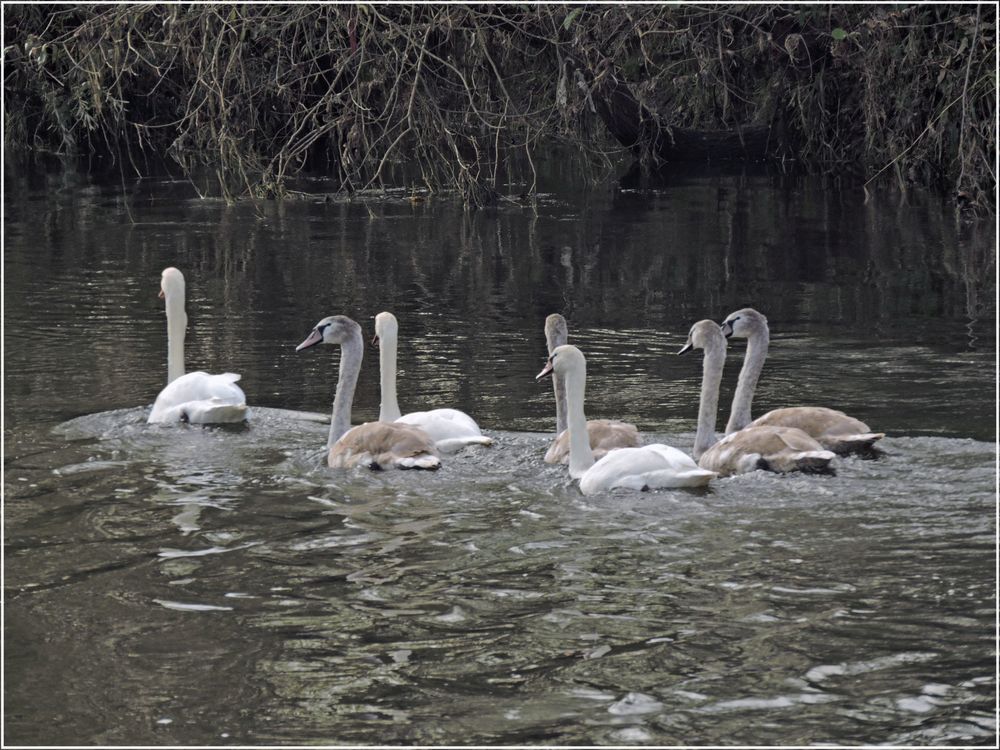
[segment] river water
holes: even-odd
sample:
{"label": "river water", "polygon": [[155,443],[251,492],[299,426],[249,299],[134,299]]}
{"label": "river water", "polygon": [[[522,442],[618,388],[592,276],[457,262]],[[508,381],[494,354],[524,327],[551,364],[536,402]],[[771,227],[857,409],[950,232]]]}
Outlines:
{"label": "river water", "polygon": [[[755,172],[678,174],[653,186],[581,188],[567,179],[531,203],[469,213],[445,197],[315,198],[232,207],[200,198],[184,180],[95,181],[75,170],[8,165],[5,195],[4,368],[5,742],[15,744],[993,744],[995,737],[996,448],[995,237],[992,223],[967,224],[927,196],[872,197],[811,178]],[[676,355],[692,322],[748,305],[769,316],[773,340],[754,411],[797,404],[835,405],[887,433],[880,459],[842,459],[836,477],[747,475],[714,482],[707,490],[581,495],[564,470],[541,462],[554,425],[551,386],[533,381],[546,356],[541,327],[548,312],[563,312],[588,360],[588,416],[634,420],[647,438],[691,449],[701,361]],[[329,412],[338,355],[332,347],[293,351],[320,317],[346,313],[373,334],[372,317],[387,308],[400,318],[400,401],[404,411],[448,405],[470,412],[497,443],[450,457],[438,473],[334,471],[322,463],[326,428],[293,412]],[[147,426],[144,418],[165,377],[166,322],[157,296],[160,271],[170,264],[188,277],[188,368],[239,372],[253,415],[246,427]],[[355,403],[355,423],[377,417],[377,355],[368,348]],[[723,387],[727,405],[745,345],[733,341]]]}

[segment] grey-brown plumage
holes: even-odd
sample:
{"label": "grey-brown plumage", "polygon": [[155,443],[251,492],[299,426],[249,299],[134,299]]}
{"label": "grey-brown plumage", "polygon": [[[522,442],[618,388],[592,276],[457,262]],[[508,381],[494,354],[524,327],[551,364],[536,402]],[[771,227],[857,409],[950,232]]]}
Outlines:
{"label": "grey-brown plumage", "polygon": [[715,429],[717,418],[719,391],[726,355],[726,341],[720,328],[714,321],[704,320],[693,324],[687,342],[680,353],[693,349],[704,349],[703,377],[699,405],[698,424],[693,454],[699,466],[724,476],[762,469],[778,472],[802,471],[807,472],[829,472],[834,453],[823,448],[821,444],[799,429],[777,426],[748,427],[725,436],[722,440],[716,441]]}
{"label": "grey-brown plumage", "polygon": [[348,468],[363,466],[375,469],[409,468],[438,469],[441,463],[435,453],[434,443],[424,431],[415,426],[399,423],[369,422],[351,428],[329,450],[328,465],[333,468]]}
{"label": "grey-brown plumage", "polygon": [[[637,447],[642,445],[642,439],[635,425],[614,420],[598,419],[587,421],[586,425],[590,446],[594,459],[598,460],[614,449],[626,447]],[[569,434],[565,430],[555,438],[543,459],[548,463],[560,463],[567,464],[569,460]]]}
{"label": "grey-brown plumage", "polygon": [[344,316],[330,316],[320,321],[296,350],[300,351],[320,343],[336,344],[341,346],[341,360],[328,440],[328,466],[335,468],[347,468],[364,466],[374,469],[410,468],[437,469],[441,465],[433,441],[422,429],[411,425],[379,422],[363,424],[352,428],[350,424],[351,408],[362,360],[364,344],[360,326],[354,321]]}
{"label": "grey-brown plumage", "polygon": [[871,431],[866,424],[840,411],[824,407],[792,407],[773,410],[755,420],[751,419],[751,405],[758,380],[766,358],[769,344],[769,329],[766,317],[752,308],[744,308],[729,315],[722,325],[723,335],[748,339],[746,353],[733,400],[730,418],[726,430],[727,434],[752,426],[784,426],[799,429],[815,439],[826,449],[841,454],[869,451],[874,443],[884,437],[884,433]]}
{"label": "grey-brown plumage", "polygon": [[[594,459],[598,460],[614,449],[626,447],[637,447],[642,445],[642,440],[636,425],[615,420],[597,419],[587,421],[587,432]],[[556,404],[556,437],[547,451],[544,460],[548,463],[569,464],[570,448],[569,434],[567,430],[565,382],[561,375],[553,374],[553,385]],[[556,313],[547,316],[544,328],[548,352],[550,356],[554,349],[568,343],[568,324],[561,314]]]}

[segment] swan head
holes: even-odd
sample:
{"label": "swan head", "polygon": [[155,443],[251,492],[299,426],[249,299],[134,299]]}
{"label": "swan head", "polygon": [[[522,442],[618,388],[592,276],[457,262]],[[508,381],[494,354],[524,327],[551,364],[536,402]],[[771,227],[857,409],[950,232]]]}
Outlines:
{"label": "swan head", "polygon": [[372,340],[372,344],[377,347],[379,346],[381,341],[395,341],[398,335],[398,322],[395,316],[389,312],[382,312],[375,316],[375,334]]}
{"label": "swan head", "polygon": [[694,324],[690,330],[685,346],[677,354],[684,354],[693,349],[702,349],[709,351],[726,348],[726,340],[722,329],[713,320],[701,320]]}
{"label": "swan head", "polygon": [[185,280],[181,271],[174,267],[168,267],[162,271],[161,278],[160,291],[158,295],[160,299],[183,299],[185,290]]}
{"label": "swan head", "polygon": [[742,338],[747,338],[755,333],[768,330],[767,320],[764,315],[752,308],[744,308],[730,314],[722,324],[721,328],[723,335],[727,338],[733,337]]}
{"label": "swan head", "polygon": [[360,336],[360,327],[356,322],[345,316],[328,316],[318,322],[303,342],[296,347],[297,352],[321,343],[341,345],[353,338]]}
{"label": "swan head", "polygon": [[536,381],[555,372],[558,376],[564,376],[569,372],[574,371],[585,370],[586,365],[584,355],[577,347],[570,345],[561,345],[552,351],[543,370],[536,377]]}
{"label": "swan head", "polygon": [[550,352],[559,346],[565,344],[568,340],[568,327],[565,319],[561,314],[555,313],[546,317],[544,328],[547,346]]}

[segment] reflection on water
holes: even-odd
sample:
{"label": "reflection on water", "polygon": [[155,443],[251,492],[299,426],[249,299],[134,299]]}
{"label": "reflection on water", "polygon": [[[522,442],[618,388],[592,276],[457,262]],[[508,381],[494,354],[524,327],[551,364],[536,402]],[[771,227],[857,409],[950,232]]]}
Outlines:
{"label": "reflection on water", "polygon": [[[538,205],[467,214],[448,204],[304,202],[232,208],[187,198],[182,185],[140,183],[130,189],[128,213],[117,190],[64,173],[9,176],[22,189],[7,192],[5,311],[6,735],[9,742],[125,744],[484,743],[632,744],[981,743],[994,736],[994,334],[992,229],[957,225],[932,206],[869,205],[814,183],[755,176],[682,176],[658,190],[551,196]],[[879,461],[843,460],[836,477],[750,475],[718,481],[706,490],[581,496],[562,468],[540,463],[553,423],[550,388],[533,382],[545,350],[540,326],[547,312],[562,310],[589,358],[588,415],[633,419],[653,439],[691,448],[701,364],[675,355],[694,319],[722,316],[750,302],[768,313],[775,336],[758,395],[759,410],[795,402],[838,405],[889,434]],[[329,412],[337,355],[297,356],[293,348],[324,314],[351,314],[371,333],[371,317],[383,308],[400,316],[400,400],[404,410],[437,405],[465,408],[498,440],[493,449],[466,449],[433,474],[336,472],[323,467],[324,425],[282,409]],[[145,425],[146,410],[165,377],[165,324],[156,293],[160,270],[171,263],[188,275],[188,366],[241,372],[254,419],[241,429]],[[377,357],[367,351],[354,420],[377,415]],[[735,343],[723,387],[731,393],[743,346]]]}

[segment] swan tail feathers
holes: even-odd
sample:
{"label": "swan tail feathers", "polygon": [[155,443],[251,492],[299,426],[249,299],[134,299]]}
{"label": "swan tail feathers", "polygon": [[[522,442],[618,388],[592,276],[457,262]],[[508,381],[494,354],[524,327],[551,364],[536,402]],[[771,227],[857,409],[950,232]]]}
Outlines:
{"label": "swan tail feathers", "polygon": [[840,455],[855,453],[863,453],[875,450],[874,443],[883,438],[886,433],[859,433],[847,435],[834,436],[821,441],[826,448]]}
{"label": "swan tail feathers", "polygon": [[544,457],[545,462],[551,464],[568,464],[569,459],[568,440],[568,434],[564,430],[551,443]]}
{"label": "swan tail feathers", "polygon": [[457,451],[466,446],[477,445],[489,446],[493,444],[492,438],[480,435],[461,438],[453,438],[440,440],[435,443],[435,448],[439,451],[445,453],[449,453]]}
{"label": "swan tail feathers", "polygon": [[[678,488],[699,487],[707,485],[710,481],[718,476],[717,472],[696,468],[679,471],[675,469],[656,470],[622,477],[614,481],[609,487],[614,488],[622,488],[643,491],[654,489],[671,489]],[[588,494],[587,489],[591,489],[595,491],[600,488],[584,488],[584,482],[581,482],[581,490]]]}
{"label": "swan tail feathers", "polygon": [[215,424],[238,423],[245,421],[248,416],[248,409],[245,403],[236,404],[230,403],[215,403],[215,398],[211,401],[194,406],[186,411],[186,421],[195,424]]}
{"label": "swan tail feathers", "polygon": [[627,478],[630,482],[626,484],[616,483],[616,486],[625,486],[643,491],[660,488],[680,488],[705,486],[714,478],[718,476],[717,472],[697,468],[679,471],[672,469],[653,471]]}
{"label": "swan tail feathers", "polygon": [[397,468],[404,469],[412,469],[435,470],[439,469],[441,465],[440,459],[436,456],[428,454],[419,454],[414,456],[409,456],[397,458],[395,464]]}
{"label": "swan tail feathers", "polygon": [[825,450],[818,451],[805,451],[792,454],[779,460],[766,460],[771,470],[782,472],[798,471],[803,473],[826,474],[835,474],[834,468],[831,464],[836,457],[835,453]]}
{"label": "swan tail feathers", "polygon": [[195,401],[164,408],[155,406],[148,419],[148,423],[155,423],[166,424],[187,422],[193,424],[232,424],[244,422],[249,416],[249,411],[245,403],[234,404],[226,402],[218,403],[216,399],[200,401]]}
{"label": "swan tail feathers", "polygon": [[370,453],[366,451],[358,452],[354,452],[346,448],[341,443],[337,443],[329,450],[327,464],[331,468],[353,468],[358,466],[376,470],[381,468]]}
{"label": "swan tail feathers", "polygon": [[680,472],[675,476],[686,483],[681,486],[705,486],[712,480],[719,476],[718,472],[698,468]]}

